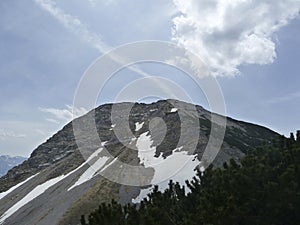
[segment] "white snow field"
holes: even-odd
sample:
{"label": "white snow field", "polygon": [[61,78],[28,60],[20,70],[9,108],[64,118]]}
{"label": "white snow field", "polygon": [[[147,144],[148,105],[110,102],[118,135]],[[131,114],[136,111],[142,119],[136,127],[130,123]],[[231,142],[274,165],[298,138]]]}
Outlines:
{"label": "white snow field", "polygon": [[138,122],[136,123],[135,124],[135,128],[136,126],[135,131],[138,131],[143,127],[144,123],[145,122],[140,123]]}
{"label": "white snow field", "polygon": [[153,142],[150,135],[148,135],[149,131],[145,133],[141,134],[137,141],[138,155],[141,164],[147,167],[153,168],[155,172],[151,182],[152,186],[146,189],[142,189],[138,197],[132,200],[133,203],[137,203],[146,198],[148,194],[152,191],[154,185],[158,185],[160,191],[165,190],[168,186],[169,180],[173,180],[174,182],[178,182],[182,185],[186,185],[185,182],[186,180],[190,180],[196,175],[196,171],[194,169],[198,166],[200,162],[195,155],[190,155],[185,151],[181,151],[182,147],[173,150],[172,155],[171,155],[164,159],[161,154],[159,157],[155,157],[156,147],[152,146]]}
{"label": "white snow field", "polygon": [[39,174],[39,173],[36,174],[28,178],[22,182],[21,182],[18,184],[12,187],[8,190],[4,192],[0,193],[0,200],[10,193],[24,184],[28,181],[30,180]]}
{"label": "white snow field", "polygon": [[[65,175],[60,176],[47,181],[37,186],[24,197],[10,208],[3,214],[1,215],[0,220],[0,224],[3,224],[6,219],[8,218],[22,207],[43,193],[48,189],[67,177],[79,170],[81,168],[94,158],[101,152],[103,148],[100,148],[94,152],[86,161],[78,167],[72,171]],[[19,187],[26,182],[31,179],[38,174],[37,174],[33,176],[24,181],[8,190],[7,192],[1,193],[2,198],[6,195],[14,190]],[[102,168],[99,165],[103,163],[99,161],[101,158],[95,162],[96,166]],[[82,182],[83,178],[80,177],[78,181],[76,182]],[[89,172],[87,172],[91,167],[84,172],[89,175]],[[103,145],[106,143],[102,143]],[[94,168],[93,171],[95,173]]]}

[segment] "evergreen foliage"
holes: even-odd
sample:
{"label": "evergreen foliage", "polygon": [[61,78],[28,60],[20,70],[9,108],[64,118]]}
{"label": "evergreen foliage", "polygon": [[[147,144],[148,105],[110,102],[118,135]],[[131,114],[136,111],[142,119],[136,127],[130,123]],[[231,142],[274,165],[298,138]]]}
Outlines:
{"label": "evergreen foliage", "polygon": [[186,193],[185,188],[176,183],[170,181],[169,188],[162,193],[156,186],[151,194],[138,205],[130,204],[122,206],[113,200],[110,204],[100,204],[99,209],[88,215],[88,223],[83,216],[80,224],[97,225],[215,225],[253,225],[257,224],[268,225],[291,225],[300,224],[300,142],[292,136],[288,139],[282,137],[271,146],[262,147],[250,153],[239,163],[231,160],[229,164],[224,164],[223,168],[215,168],[209,167],[202,173],[198,172],[198,176],[191,181],[186,182],[190,192]]}

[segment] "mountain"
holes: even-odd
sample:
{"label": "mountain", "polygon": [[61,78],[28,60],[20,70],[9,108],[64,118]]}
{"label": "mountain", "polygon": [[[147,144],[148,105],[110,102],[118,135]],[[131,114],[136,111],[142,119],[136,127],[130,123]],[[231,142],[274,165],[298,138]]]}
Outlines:
{"label": "mountain", "polygon": [[[98,208],[100,202],[109,202],[112,198],[123,204],[133,202],[138,202],[150,192],[153,184],[160,183],[158,188],[165,189],[169,179],[178,180],[182,185],[186,179],[191,179],[195,174],[195,169],[202,160],[212,129],[215,133],[221,130],[220,124],[211,124],[212,115],[218,118],[226,118],[220,115],[214,114],[201,107],[175,100],[162,100],[151,104],[135,103],[130,111],[128,124],[115,123],[111,119],[112,111],[119,122],[126,114],[126,109],[134,103],[128,103],[108,104],[102,105],[70,123],[33,151],[29,159],[11,170],[0,179],[0,220],[0,224],[39,224],[78,224],[82,214],[88,214]],[[279,137],[277,133],[267,128],[261,126],[227,118],[226,132],[221,149],[213,163],[217,168],[232,157],[239,160],[252,150]],[[195,135],[192,125],[199,122],[199,134]],[[181,134],[183,120],[187,122],[187,128],[185,134]],[[161,182],[166,172],[174,174]],[[121,132],[128,129],[134,134],[133,138],[127,133]],[[125,168],[132,168],[131,173],[125,173]],[[122,183],[117,183],[110,180],[122,181]],[[74,135],[74,124],[77,128]],[[145,186],[140,187],[139,183]]]}
{"label": "mountain", "polygon": [[20,164],[27,159],[24,157],[17,156],[13,157],[7,155],[3,155],[1,156],[0,157],[0,177],[4,175],[12,168]]}
{"label": "mountain", "polygon": [[81,218],[81,225],[109,225],[113,224],[134,225],[161,225],[172,224],[189,225],[210,224],[219,225],[254,224],[291,225],[300,224],[300,181],[299,176],[300,154],[300,133],[299,131],[296,139],[292,136],[289,138],[282,137],[270,145],[266,145],[248,153],[245,157],[238,162],[232,160],[221,168],[208,167],[203,173],[198,173],[196,177],[185,186],[191,187],[186,195],[186,187],[182,187],[176,183],[170,182],[167,189],[159,191],[156,186],[147,199],[142,200],[139,204],[122,205],[113,200],[108,204],[101,204],[91,215],[83,215]]}

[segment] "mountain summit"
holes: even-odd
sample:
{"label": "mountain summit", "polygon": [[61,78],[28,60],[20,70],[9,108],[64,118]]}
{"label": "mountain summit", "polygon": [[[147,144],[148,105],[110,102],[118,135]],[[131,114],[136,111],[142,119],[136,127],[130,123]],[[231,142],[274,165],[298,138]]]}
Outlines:
{"label": "mountain summit", "polygon": [[[154,184],[158,184],[161,189],[165,188],[169,178],[184,184],[185,179],[191,179],[195,174],[195,170],[200,164],[213,128],[211,122],[212,115],[222,118],[224,116],[213,114],[201,107],[175,100],[162,100],[151,104],[137,103],[122,103],[102,105],[70,123],[33,151],[29,159],[11,170],[0,179],[0,224],[39,224],[77,224],[82,214],[88,214],[97,208],[101,202],[109,202],[112,198],[123,204],[133,202],[138,202],[149,193]],[[224,140],[220,150],[213,162],[214,166],[221,166],[231,158],[240,159],[250,151],[259,146],[271,141],[279,136],[276,132],[261,126],[226,118],[227,122]],[[187,129],[187,133],[181,134],[183,119],[192,125],[199,122],[199,135],[194,135],[193,129]],[[127,124],[112,123],[126,115],[126,109],[132,104]],[[98,139],[89,134],[94,122]],[[80,125],[80,130],[74,133],[73,124]],[[127,167],[133,168],[131,174],[124,172]],[[141,185],[129,185],[132,179]],[[117,119],[112,122],[112,109]],[[133,137],[124,132],[128,128]],[[125,182],[112,182],[120,180]],[[139,168],[138,172],[134,168]],[[190,147],[194,144],[195,148]]]}

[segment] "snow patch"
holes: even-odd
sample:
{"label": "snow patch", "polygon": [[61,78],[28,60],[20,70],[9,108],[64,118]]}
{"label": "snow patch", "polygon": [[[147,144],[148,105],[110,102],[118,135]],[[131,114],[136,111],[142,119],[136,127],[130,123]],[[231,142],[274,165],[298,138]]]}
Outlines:
{"label": "snow patch", "polygon": [[110,129],[108,130],[113,130],[113,129],[116,125],[117,124],[112,124]]}
{"label": "snow patch", "polygon": [[[6,219],[8,218],[25,205],[34,199],[42,194],[48,189],[67,177],[74,173],[84,166],[87,163],[85,162],[72,171],[65,175],[60,176],[47,181],[37,186],[24,197],[10,208],[3,214],[1,215],[0,220],[0,224],[3,224]],[[14,187],[13,190],[9,190],[10,192],[16,189],[17,188],[16,186],[20,186],[38,174],[36,174]]]}
{"label": "snow patch", "polygon": [[36,174],[28,178],[22,182],[21,182],[18,184],[12,187],[8,190],[4,192],[0,193],[0,200],[13,191],[27,182],[39,174],[39,173]]}
{"label": "snow patch", "polygon": [[136,126],[135,131],[138,131],[143,127],[144,123],[145,122],[140,123],[138,122],[136,123],[135,124],[135,128]]}
{"label": "snow patch", "polygon": [[78,186],[88,181],[94,177],[97,172],[98,171],[103,167],[109,158],[110,157],[100,157],[93,165],[89,166],[89,167],[80,177],[75,184],[71,186],[68,190],[69,191]]}
{"label": "snow patch", "polygon": [[78,168],[72,171],[66,175],[62,175],[60,176],[47,181],[44,183],[37,186],[30,192],[24,197],[10,208],[0,217],[0,224],[3,224],[5,220],[15,213],[17,211],[22,207],[34,199],[42,194],[48,189],[56,184],[60,181],[67,177],[80,168],[78,166]]}
{"label": "snow patch", "polygon": [[136,142],[137,138],[135,137],[134,138],[133,137],[129,143],[130,146],[135,140]]}
{"label": "snow patch", "polygon": [[148,198],[148,194],[150,194],[152,192],[153,188],[153,186],[150,187],[145,189],[141,189],[140,192],[140,193],[136,198],[132,199],[132,203],[135,204],[139,203],[146,198],[146,199]]}
{"label": "snow patch", "polygon": [[152,186],[146,189],[142,189],[138,197],[132,200],[133,203],[137,203],[146,198],[148,194],[152,191],[154,185],[158,185],[160,191],[164,191],[168,186],[169,180],[173,180],[175,182],[179,182],[181,186],[186,186],[185,181],[190,180],[196,175],[195,167],[199,165],[200,161],[198,160],[196,155],[188,155],[188,151],[181,151],[182,147],[173,150],[171,155],[164,159],[161,154],[159,157],[155,157],[156,147],[152,146],[153,142],[150,135],[148,135],[149,131],[145,133],[141,134],[137,141],[138,155],[141,164],[142,164],[147,168],[149,167],[154,169],[154,175],[151,181]]}
{"label": "snow patch", "polygon": [[23,198],[9,209],[0,217],[0,224],[3,224],[3,222],[18,210],[29,202],[37,197],[46,191],[46,190],[54,185],[64,178],[66,177],[63,175],[50,180],[36,187]]}
{"label": "snow patch", "polygon": [[88,159],[87,158],[86,163],[90,162],[93,158],[97,157],[103,149],[104,148],[101,148],[97,149],[94,153],[90,155]]}
{"label": "snow patch", "polygon": [[179,110],[176,108],[172,108],[171,111],[171,113],[177,112]]}
{"label": "snow patch", "polygon": [[[96,162],[89,166],[89,167],[69,189],[68,187],[68,191],[69,191],[77,186],[78,186],[88,181],[98,174],[97,172],[105,165],[109,158],[110,157],[103,156],[105,157],[100,157]],[[86,164],[90,164],[90,161],[96,157],[102,152],[103,148],[99,148],[92,154],[90,156],[82,166]],[[102,142],[101,145],[103,146],[108,142],[106,141],[104,142]],[[103,169],[100,171],[101,172]]]}
{"label": "snow patch", "polygon": [[105,170],[110,166],[116,161],[117,161],[118,158],[117,157],[115,158],[108,164],[104,167],[103,167],[99,173],[103,172]]}
{"label": "snow patch", "polygon": [[155,165],[156,164],[161,163],[163,160],[162,156],[158,158],[153,156],[155,156],[156,149],[157,148],[152,146],[153,142],[150,135],[148,136],[147,136],[149,132],[144,132],[146,133],[141,134],[137,140],[136,142],[136,146],[138,150],[138,156],[140,160],[140,163],[146,167],[154,167]]}

